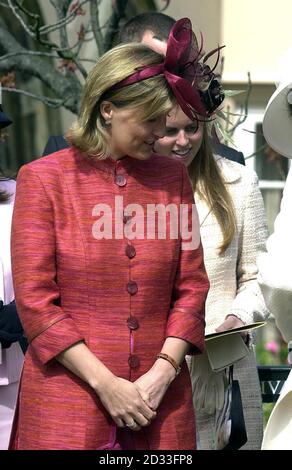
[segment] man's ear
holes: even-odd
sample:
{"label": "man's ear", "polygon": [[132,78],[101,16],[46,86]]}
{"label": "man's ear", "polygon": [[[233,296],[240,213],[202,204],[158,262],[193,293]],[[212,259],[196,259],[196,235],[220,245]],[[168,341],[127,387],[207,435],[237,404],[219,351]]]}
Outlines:
{"label": "man's ear", "polygon": [[105,100],[106,101],[102,101],[100,105],[100,113],[106,123],[110,123],[113,115],[114,107],[113,103]]}
{"label": "man's ear", "polygon": [[142,43],[146,45],[156,52],[164,56],[166,55],[167,45],[167,41],[161,39],[157,37],[154,33],[154,32],[149,29],[145,30],[142,37],[141,42]]}

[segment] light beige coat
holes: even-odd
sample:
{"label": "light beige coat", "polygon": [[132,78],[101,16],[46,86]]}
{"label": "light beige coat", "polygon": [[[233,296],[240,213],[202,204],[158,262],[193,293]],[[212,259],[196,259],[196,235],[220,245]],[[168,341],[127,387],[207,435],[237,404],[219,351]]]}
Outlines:
{"label": "light beige coat", "polygon": [[[195,198],[201,225],[201,235],[204,252],[205,264],[210,283],[210,289],[206,304],[206,334],[211,333],[222,323],[228,314],[234,314],[245,323],[263,320],[268,314],[262,295],[257,282],[257,270],[256,259],[260,252],[264,251],[267,234],[266,221],[262,197],[258,185],[258,179],[254,172],[239,164],[219,156],[214,156],[222,173],[233,200],[236,214],[237,232],[232,242],[223,255],[219,255],[218,248],[222,241],[222,234],[217,220],[205,203],[195,194]],[[252,349],[250,354],[235,365],[234,372],[235,378],[239,379],[243,403],[248,439],[245,449],[260,449],[262,437],[262,409],[260,385],[257,374],[256,363]],[[213,448],[212,440],[213,432],[212,426],[213,418],[197,411],[197,426],[202,450]]]}

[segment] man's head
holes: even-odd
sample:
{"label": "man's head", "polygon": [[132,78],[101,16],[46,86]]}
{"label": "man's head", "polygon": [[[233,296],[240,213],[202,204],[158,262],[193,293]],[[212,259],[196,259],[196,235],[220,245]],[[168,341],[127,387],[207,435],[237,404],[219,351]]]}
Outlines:
{"label": "man's head", "polygon": [[137,42],[141,42],[147,45],[157,52],[161,54],[165,55],[166,51],[166,43],[171,29],[175,22],[175,20],[169,16],[158,12],[146,12],[138,15],[129,20],[121,29],[119,39],[121,43]]}

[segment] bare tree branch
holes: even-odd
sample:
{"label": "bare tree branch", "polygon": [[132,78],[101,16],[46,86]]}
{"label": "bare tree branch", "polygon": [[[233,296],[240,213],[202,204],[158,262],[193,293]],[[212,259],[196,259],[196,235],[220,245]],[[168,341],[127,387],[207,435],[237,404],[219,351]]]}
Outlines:
{"label": "bare tree branch", "polygon": [[[1,56],[0,57],[0,61],[5,59],[11,57],[22,54],[27,55],[34,55],[42,57],[46,57],[54,59],[60,59],[60,55],[57,54],[57,51],[53,52],[37,51],[32,51],[24,49],[25,50],[18,51]],[[73,51],[77,47],[76,56],[78,56],[79,51],[84,42],[88,42],[92,41],[92,38],[88,38],[81,41],[79,39],[74,45],[67,48],[58,50],[59,52],[63,52],[72,50]],[[86,59],[78,59],[81,61],[88,60]],[[93,63],[97,62],[94,60],[92,60]]]}
{"label": "bare tree branch", "polygon": [[26,14],[30,16],[31,18],[36,19],[40,15],[33,14],[26,11],[28,10],[23,9],[22,5],[19,5],[17,1],[18,0],[15,0],[17,6],[14,6],[13,1],[11,0],[7,0],[8,2],[9,7],[12,11],[14,15],[18,20],[22,26],[29,36],[34,37],[36,36],[34,32],[26,24],[19,13],[18,12],[19,8],[20,9]]}
{"label": "bare tree branch", "polygon": [[92,0],[90,3],[90,8],[91,26],[92,30],[98,49],[99,55],[101,55],[105,52],[103,37],[101,33],[101,29],[99,23],[99,4],[98,0]]}
{"label": "bare tree branch", "polygon": [[[66,26],[64,25],[59,28],[60,42],[60,44],[62,49],[69,48],[69,43]],[[62,2],[58,1],[50,0],[50,2],[54,7],[58,17],[59,21],[66,19],[66,11],[63,10],[63,7]]]}
{"label": "bare tree branch", "polygon": [[0,56],[0,62],[9,58],[12,57],[20,55],[25,55],[40,56],[52,58],[59,58],[59,56],[53,53],[48,53],[44,52],[23,50],[24,51],[18,51],[9,53],[2,56]]}
{"label": "bare tree branch", "polygon": [[73,8],[69,15],[68,15],[61,20],[53,24],[47,25],[40,28],[40,35],[47,34],[53,32],[57,30],[62,26],[66,26],[74,20],[76,16],[76,12],[84,5],[90,2],[90,4],[92,0],[83,0],[82,2]]}
{"label": "bare tree branch", "polygon": [[65,105],[66,99],[64,100],[60,100],[34,94],[30,92],[24,90],[13,88],[6,87],[2,87],[2,91],[4,91],[21,94],[38,100],[42,102],[48,106],[54,108],[58,108]]}
{"label": "bare tree branch", "polygon": [[[67,96],[65,107],[76,114],[78,110],[78,104],[82,88],[81,84],[75,75],[72,73],[65,76],[59,71],[53,67],[51,63],[47,62],[44,58],[33,55],[28,55],[23,52],[27,52],[14,38],[3,25],[3,23],[0,19],[0,44],[5,52],[14,54],[4,60],[0,60],[0,72],[7,73],[11,71],[10,70],[24,72],[39,79],[51,89],[57,98],[62,99]],[[15,54],[19,52],[21,54]]]}
{"label": "bare tree branch", "polygon": [[[36,56],[43,57],[47,57],[53,59],[59,59],[59,56],[53,53],[49,53],[36,51],[30,51],[24,50],[26,51],[19,51],[14,53],[10,53],[2,56],[0,58],[0,62],[12,57],[20,55]],[[78,62],[89,62],[95,64],[96,60],[85,58],[80,57]]]}
{"label": "bare tree branch", "polygon": [[[17,28],[8,31],[1,14],[0,21],[0,75],[15,74],[15,81],[19,82],[23,78],[35,77],[52,92],[52,98],[31,93],[22,86],[13,89],[15,93],[21,93],[29,97],[37,99],[49,106],[62,106],[77,115],[82,87],[81,81],[88,75],[83,63],[95,63],[95,61],[81,56],[84,42],[95,41],[100,56],[112,46],[113,38],[118,29],[120,20],[124,16],[128,0],[49,0],[48,4],[55,14],[53,23],[49,24],[44,23],[39,2],[35,1],[36,8],[28,7],[34,3],[23,0],[0,0],[0,10],[5,9],[5,17],[10,14],[9,23],[17,22]],[[112,12],[107,19],[100,25],[100,6],[102,2],[111,4]],[[78,21],[77,40],[67,27],[80,15],[84,16],[84,22]],[[22,39],[16,40],[20,31],[25,33],[25,43],[30,46],[23,46]],[[51,33],[55,33],[54,38],[50,38]],[[45,92],[46,95],[51,93]]]}
{"label": "bare tree branch", "polygon": [[[20,4],[18,0],[7,0],[10,7],[13,13],[29,36],[35,39],[42,45],[58,51],[59,55],[64,59],[68,59],[70,57],[65,57],[63,53],[61,52],[62,48],[62,42],[61,43],[61,49],[56,43],[46,40],[41,37],[50,33],[54,31],[58,30],[62,31],[62,27],[66,26],[75,19],[76,13],[82,6],[91,1],[92,0],[84,0],[76,5],[72,10],[69,15],[65,17],[61,17],[59,21],[52,25],[41,26],[41,20],[40,15],[33,13],[29,11]],[[26,16],[35,21],[33,27],[28,26],[25,22],[22,17],[18,12],[19,10],[23,12]],[[65,41],[66,31],[63,30],[62,34],[62,38],[65,44],[66,44],[63,48],[68,46]],[[62,9],[60,9],[54,5],[55,6],[57,15],[62,15]],[[12,3],[15,2],[16,6]]]}

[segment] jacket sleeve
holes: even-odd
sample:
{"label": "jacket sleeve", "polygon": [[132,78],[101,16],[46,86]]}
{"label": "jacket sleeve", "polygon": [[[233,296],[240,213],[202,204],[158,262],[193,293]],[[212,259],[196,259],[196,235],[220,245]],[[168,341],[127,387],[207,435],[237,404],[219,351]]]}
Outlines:
{"label": "jacket sleeve", "polygon": [[68,347],[83,339],[70,316],[61,309],[58,285],[56,279],[54,217],[52,205],[39,176],[35,172],[29,164],[21,168],[18,176],[12,226],[12,269],[16,303],[18,312],[27,337],[39,359],[42,363],[46,363]]}
{"label": "jacket sleeve", "polygon": [[280,212],[275,221],[274,228],[274,232],[269,238],[267,242],[267,252],[260,255],[258,259],[258,264],[259,272],[258,279],[268,308],[275,317],[276,323],[280,330],[284,338],[287,342],[292,340],[292,249],[291,245],[292,235],[292,169],[290,169],[286,182],[281,203]]}
{"label": "jacket sleeve", "polygon": [[45,146],[42,156],[45,156],[63,149],[68,147],[68,145],[63,136],[59,135],[61,136],[50,136]]}
{"label": "jacket sleeve", "polygon": [[190,354],[203,352],[204,346],[205,318],[205,303],[209,287],[209,283],[203,260],[203,248],[200,240],[199,221],[196,207],[194,203],[193,192],[188,176],[183,166],[183,185],[181,203],[181,224],[180,222],[181,244],[180,257],[176,274],[173,291],[172,306],[168,320],[166,332],[166,337],[176,337],[185,340],[191,344],[191,349]]}
{"label": "jacket sleeve", "polygon": [[239,235],[239,248],[237,266],[237,294],[232,304],[230,313],[236,316],[246,324],[263,320],[268,316],[269,312],[266,307],[257,279],[258,272],[256,263],[258,255],[265,250],[265,244],[267,237],[267,232],[266,219],[263,201],[258,185],[258,180],[256,175],[252,172],[252,179],[247,180],[247,190],[245,196],[245,200],[242,231]]}

